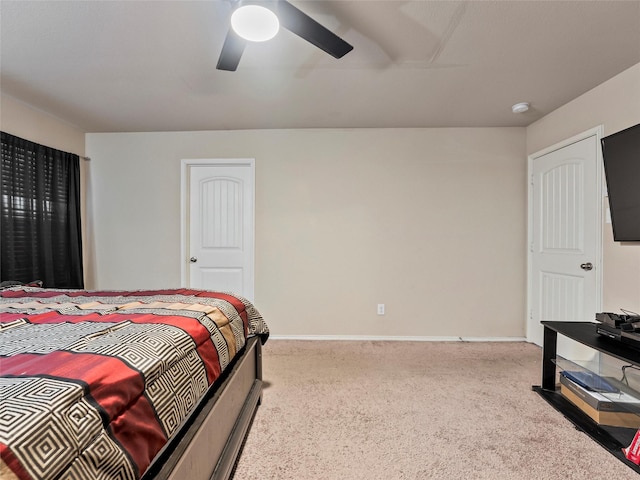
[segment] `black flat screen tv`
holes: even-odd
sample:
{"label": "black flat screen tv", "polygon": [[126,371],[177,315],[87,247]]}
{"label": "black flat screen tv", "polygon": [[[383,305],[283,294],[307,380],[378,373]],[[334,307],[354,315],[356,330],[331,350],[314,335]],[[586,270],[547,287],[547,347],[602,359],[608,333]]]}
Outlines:
{"label": "black flat screen tv", "polygon": [[614,238],[615,241],[626,242],[640,242],[640,124],[639,124],[608,136],[601,139],[604,166]]}

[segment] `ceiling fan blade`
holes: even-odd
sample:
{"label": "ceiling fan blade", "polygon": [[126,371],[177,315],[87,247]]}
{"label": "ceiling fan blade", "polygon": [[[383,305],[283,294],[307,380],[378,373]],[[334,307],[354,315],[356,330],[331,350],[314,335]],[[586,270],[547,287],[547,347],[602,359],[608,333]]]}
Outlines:
{"label": "ceiling fan blade", "polygon": [[234,71],[236,70],[243,52],[246,45],[246,41],[236,34],[231,27],[230,27],[224,42],[218,61],[216,68],[219,70]]}
{"label": "ceiling fan blade", "polygon": [[340,58],[352,50],[354,47],[317,22],[287,1],[285,0],[279,0],[275,2],[274,8],[282,26],[297,35],[336,58]]}

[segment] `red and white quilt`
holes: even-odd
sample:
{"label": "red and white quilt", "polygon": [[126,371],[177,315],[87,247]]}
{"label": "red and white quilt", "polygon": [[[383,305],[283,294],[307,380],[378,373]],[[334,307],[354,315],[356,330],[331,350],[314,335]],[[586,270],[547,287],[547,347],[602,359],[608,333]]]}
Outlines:
{"label": "red and white quilt", "polygon": [[148,291],[85,291],[14,287],[0,291],[0,479],[137,479],[143,474],[154,457],[189,414],[200,398],[243,347],[249,335],[268,336],[268,329],[258,311],[244,298],[224,293],[183,289]]}

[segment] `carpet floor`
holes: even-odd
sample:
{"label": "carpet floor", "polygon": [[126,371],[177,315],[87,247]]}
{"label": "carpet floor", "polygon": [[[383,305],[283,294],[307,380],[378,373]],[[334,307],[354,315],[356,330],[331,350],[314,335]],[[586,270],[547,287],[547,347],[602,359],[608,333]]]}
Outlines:
{"label": "carpet floor", "polygon": [[530,389],[541,380],[541,348],[525,343],[292,341],[269,340],[263,350],[265,386],[262,403],[257,412],[235,471],[234,480],[377,479],[474,479],[536,480],[547,479],[578,480],[595,479],[638,480],[640,476],[580,431]]}

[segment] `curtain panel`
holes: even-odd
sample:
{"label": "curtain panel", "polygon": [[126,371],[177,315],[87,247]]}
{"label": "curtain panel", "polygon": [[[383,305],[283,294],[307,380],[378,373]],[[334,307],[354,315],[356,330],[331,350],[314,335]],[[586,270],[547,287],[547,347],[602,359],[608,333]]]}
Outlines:
{"label": "curtain panel", "polygon": [[40,279],[45,287],[68,288],[83,288],[82,244],[80,210],[80,156],[34,143],[1,131],[0,206],[0,275],[2,281],[14,281],[26,283]]}

